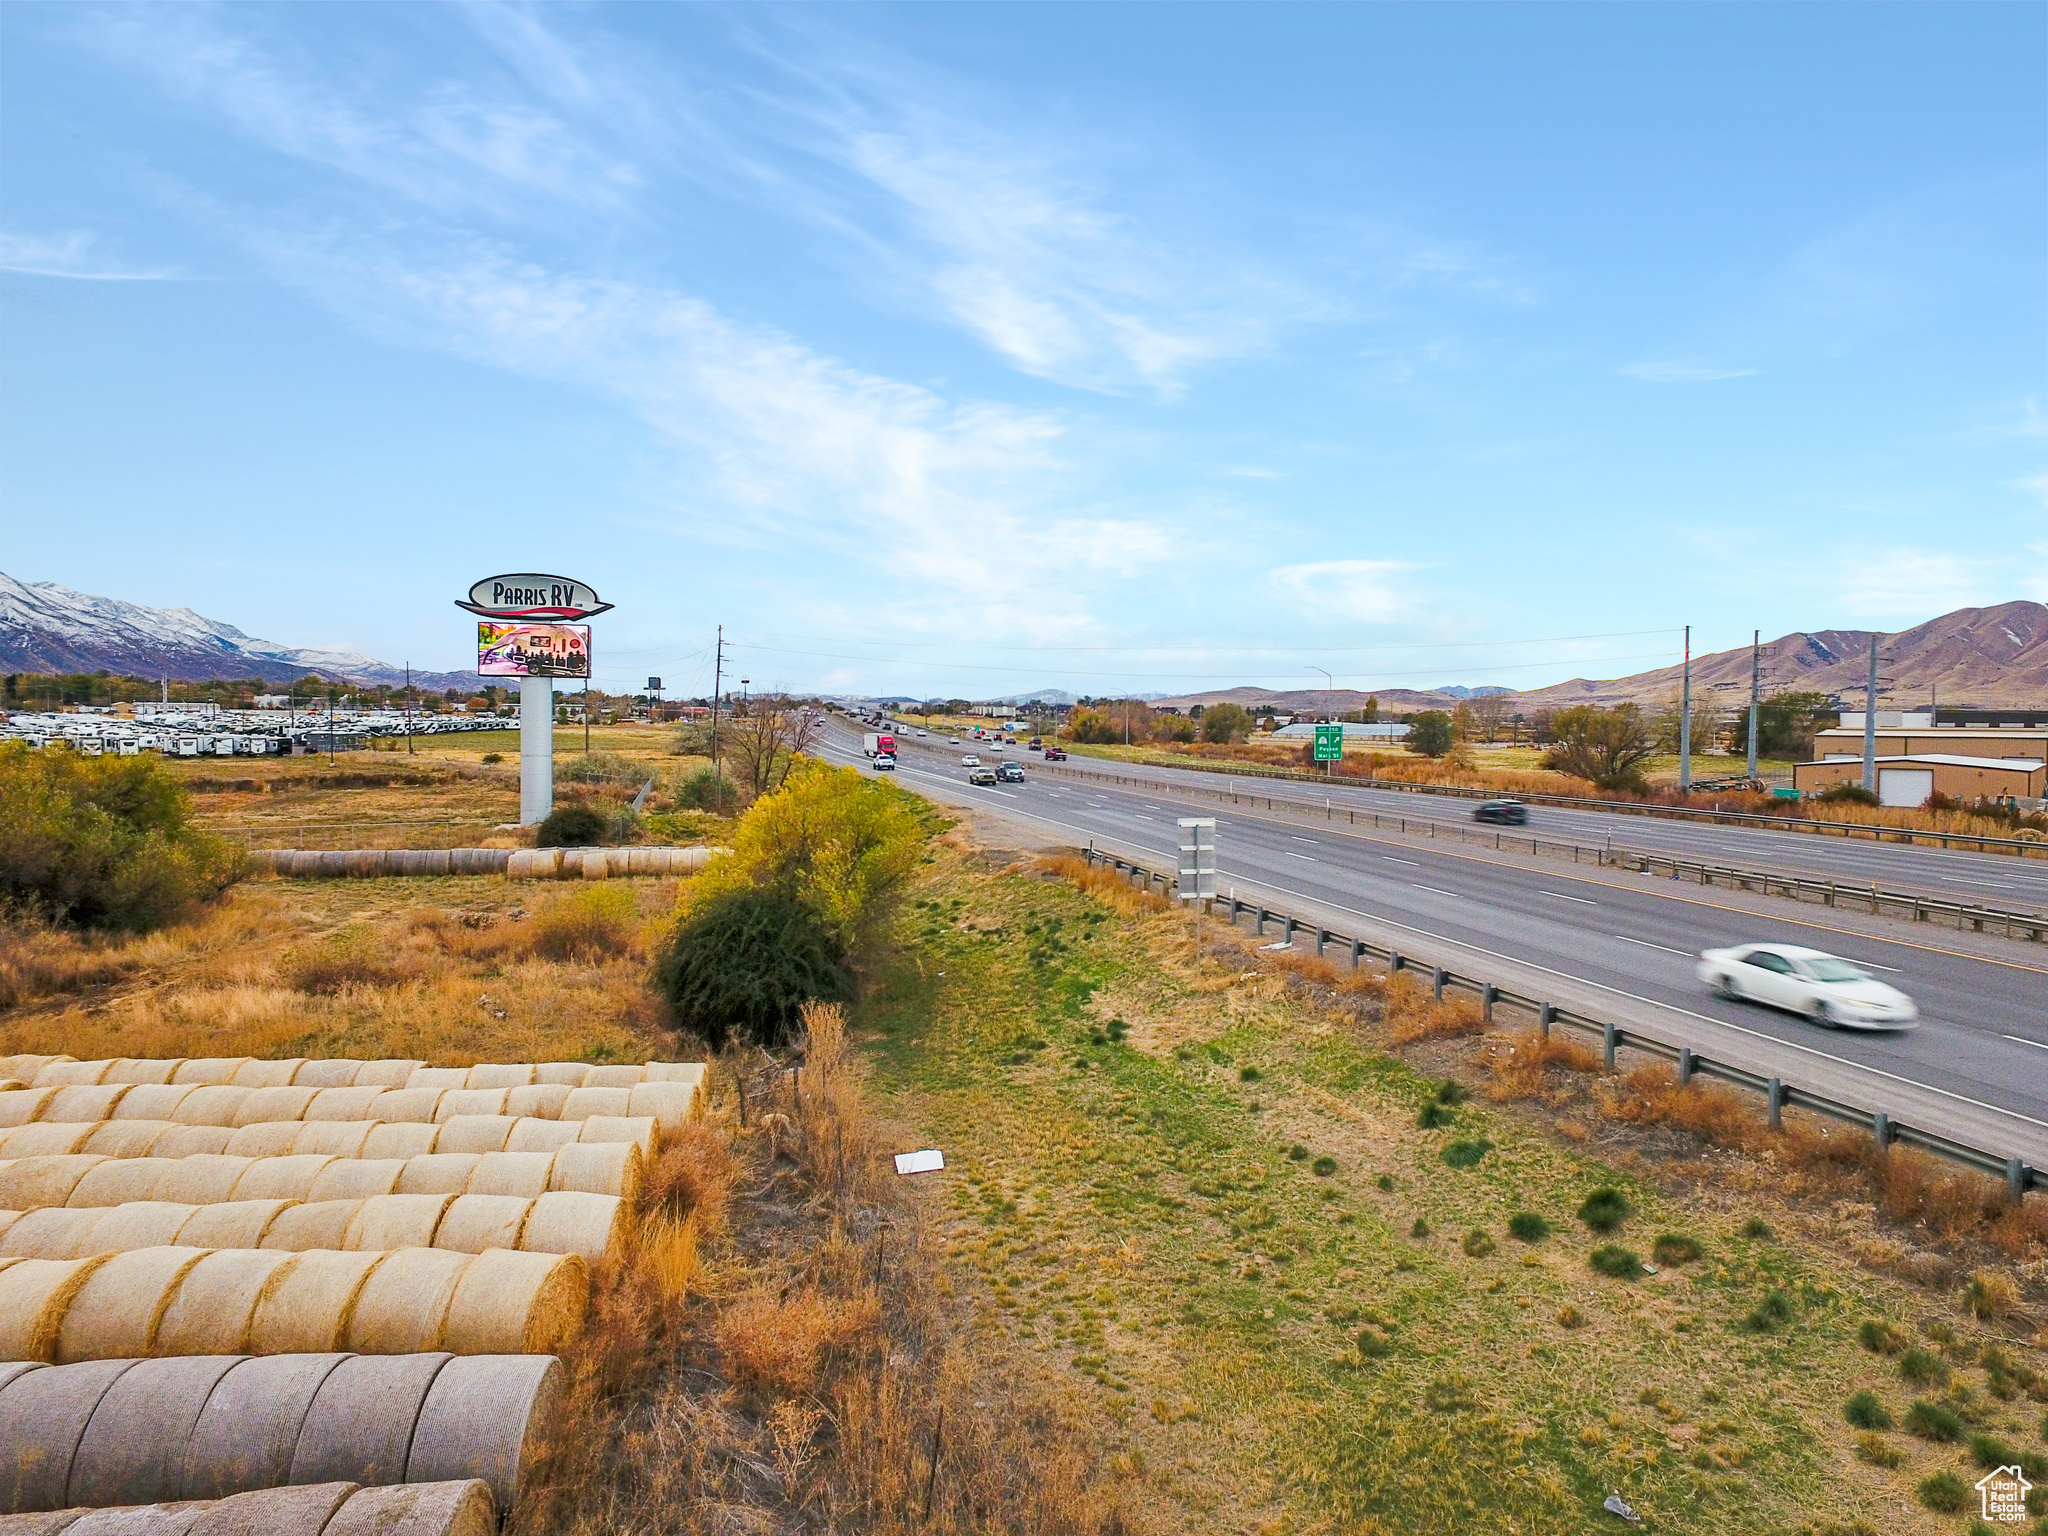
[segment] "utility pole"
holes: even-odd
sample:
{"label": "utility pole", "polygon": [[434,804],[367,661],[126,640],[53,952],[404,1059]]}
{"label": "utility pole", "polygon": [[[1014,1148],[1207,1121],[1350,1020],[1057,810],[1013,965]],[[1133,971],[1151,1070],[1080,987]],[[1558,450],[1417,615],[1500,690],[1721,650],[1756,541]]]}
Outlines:
{"label": "utility pole", "polygon": [[407,745],[408,755],[414,754],[415,750],[413,731],[413,695],[408,661],[405,666],[406,684],[406,701],[405,710]]}
{"label": "utility pole", "polygon": [[714,670],[714,684],[711,723],[711,754],[714,773],[714,802],[713,813],[717,814],[722,804],[722,790],[718,746],[718,727],[720,692],[722,685],[722,624],[717,629]]}
{"label": "utility pole", "polygon": [[1862,788],[1875,794],[1877,787],[1875,740],[1876,732],[1876,708],[1879,678],[1879,636],[1873,632],[1869,646],[1863,754]]}
{"label": "utility pole", "polygon": [[1690,668],[1690,625],[1685,627],[1679,754],[1680,758],[1679,787],[1681,794],[1689,794],[1691,783],[1691,691]]}
{"label": "utility pole", "polygon": [[1760,630],[1753,631],[1752,664],[1752,684],[1748,720],[1747,742],[1748,746],[1746,771],[1748,779],[1756,781],[1758,773],[1758,741],[1760,693]]}

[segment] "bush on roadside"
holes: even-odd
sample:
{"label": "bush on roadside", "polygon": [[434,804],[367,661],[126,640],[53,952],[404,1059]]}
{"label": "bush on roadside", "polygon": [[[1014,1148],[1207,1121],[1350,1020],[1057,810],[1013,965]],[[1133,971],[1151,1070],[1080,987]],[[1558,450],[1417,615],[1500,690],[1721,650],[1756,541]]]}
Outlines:
{"label": "bush on roadside", "polygon": [[581,755],[556,768],[555,776],[565,782],[639,786],[651,775],[641,766],[617,752],[596,751]]}
{"label": "bush on roadside", "polygon": [[639,915],[637,899],[629,884],[605,882],[586,886],[546,907],[534,922],[529,941],[533,953],[555,961],[596,961],[630,954],[638,943]]}
{"label": "bush on roadside", "polygon": [[540,824],[537,834],[537,847],[591,847],[604,842],[611,827],[611,818],[594,806],[583,803],[575,803],[554,809]]}
{"label": "bush on roadside", "polygon": [[740,793],[737,785],[729,775],[722,775],[709,766],[696,770],[685,778],[674,796],[679,809],[704,811],[723,816],[735,815],[739,809]]}
{"label": "bush on roadside", "polygon": [[147,932],[216,897],[245,873],[243,850],[188,825],[188,795],[164,766],[152,758],[86,757],[60,746],[35,749],[22,742],[0,743],[0,881],[0,911],[71,927]]}
{"label": "bush on roadside", "polygon": [[843,949],[815,913],[792,893],[772,888],[743,888],[721,891],[694,905],[675,930],[656,968],[655,979],[678,1025],[718,1048],[735,1039],[766,1047],[783,1046],[797,1035],[805,1003],[847,1001],[853,992]]}
{"label": "bush on roadside", "polygon": [[1827,788],[1813,798],[1824,804],[1853,804],[1875,808],[1881,804],[1878,795],[1855,782],[1844,780]]}

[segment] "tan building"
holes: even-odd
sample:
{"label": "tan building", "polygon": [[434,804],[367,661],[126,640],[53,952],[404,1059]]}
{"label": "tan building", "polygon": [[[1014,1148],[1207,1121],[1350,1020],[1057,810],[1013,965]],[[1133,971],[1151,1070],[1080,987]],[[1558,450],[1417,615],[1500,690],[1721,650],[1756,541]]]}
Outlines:
{"label": "tan building", "polygon": [[[1987,757],[1948,752],[1885,753],[1884,733],[1880,731],[1876,763],[1878,792],[1882,805],[1917,808],[1935,793],[1969,802],[1981,798],[2038,801],[2048,793],[2048,755]],[[1802,798],[1843,782],[1860,783],[1863,763],[1858,755],[1836,755],[1794,766],[1794,780]]]}
{"label": "tan building", "polygon": [[[1888,723],[1882,710],[1874,733],[1876,754],[1883,756],[1931,754],[1995,759],[2034,758],[2048,759],[2048,727],[2001,726],[1997,727],[1935,726],[1924,722],[1925,717],[1909,717],[1904,726]],[[1860,760],[1863,750],[1863,734],[1860,717],[1850,716],[1856,722],[1816,733],[1815,759],[1851,756]]]}

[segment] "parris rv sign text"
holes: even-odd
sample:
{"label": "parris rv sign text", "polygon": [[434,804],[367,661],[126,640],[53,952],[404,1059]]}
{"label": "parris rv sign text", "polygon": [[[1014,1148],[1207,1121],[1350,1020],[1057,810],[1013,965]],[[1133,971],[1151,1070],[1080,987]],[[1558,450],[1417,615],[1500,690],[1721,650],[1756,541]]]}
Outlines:
{"label": "parris rv sign text", "polygon": [[589,586],[567,578],[535,573],[515,573],[491,577],[474,584],[467,599],[457,605],[485,618],[573,622],[609,610],[613,605],[601,601]]}

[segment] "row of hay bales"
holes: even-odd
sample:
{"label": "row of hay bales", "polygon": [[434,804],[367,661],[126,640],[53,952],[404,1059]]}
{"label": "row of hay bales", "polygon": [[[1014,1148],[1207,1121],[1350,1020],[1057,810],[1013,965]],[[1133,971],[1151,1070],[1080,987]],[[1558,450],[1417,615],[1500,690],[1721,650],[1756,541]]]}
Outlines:
{"label": "row of hay bales", "polygon": [[659,1124],[654,1117],[592,1116],[578,1122],[507,1116],[451,1116],[447,1121],[257,1121],[240,1127],[194,1126],[159,1120],[43,1121],[0,1130],[0,1159],[48,1156],[93,1155],[118,1158],[147,1157],[324,1155],[374,1159],[405,1158],[439,1153],[554,1152],[575,1144],[630,1143],[650,1152]]}
{"label": "row of hay bales", "polygon": [[502,874],[513,879],[597,879],[634,876],[679,876],[700,872],[717,850],[700,847],[638,847],[507,849],[389,850],[369,849],[320,851],[285,849],[252,850],[252,866],[285,878],[363,878]]}
{"label": "row of hay bales", "polygon": [[30,1211],[47,1206],[105,1206],[152,1200],[204,1206],[250,1200],[326,1201],[398,1194],[493,1194],[535,1199],[554,1191],[571,1191],[633,1199],[641,1181],[645,1161],[636,1142],[606,1142],[566,1146],[553,1152],[431,1153],[411,1158],[351,1159],[317,1154],[256,1158],[201,1154],[178,1158],[113,1158],[97,1155],[48,1156],[0,1162],[0,1210]]}
{"label": "row of hay bales", "polygon": [[171,1244],[71,1260],[0,1258],[0,1361],[73,1362],[138,1357],[244,1353],[258,1355],[348,1350],[365,1354],[403,1354],[442,1350],[457,1354],[552,1354],[578,1333],[588,1303],[589,1267],[581,1257],[491,1248],[475,1254],[419,1246],[383,1251],[209,1249]]}
{"label": "row of hay bales", "polygon": [[457,1481],[367,1488],[348,1482],[262,1489],[218,1500],[117,1507],[81,1507],[36,1514],[0,1515],[0,1536],[491,1536],[498,1529],[487,1488],[479,1481]]}
{"label": "row of hay bales", "polygon": [[487,1514],[511,1510],[523,1468],[544,1444],[563,1392],[563,1368],[555,1357],[430,1353],[393,1357],[324,1352],[254,1357],[233,1353],[165,1359],[116,1359],[74,1365],[0,1365],[0,1509],[7,1514],[191,1500],[215,1500],[273,1487],[343,1483],[362,1486],[435,1485],[457,1480],[481,1485]]}
{"label": "row of hay bales", "polygon": [[485,1194],[403,1194],[309,1202],[273,1198],[202,1205],[150,1200],[100,1207],[51,1206],[25,1212],[0,1209],[0,1257],[67,1259],[166,1245],[237,1249],[373,1251],[410,1247],[433,1247],[474,1254],[493,1247],[543,1253],[576,1254],[595,1266],[619,1261],[629,1241],[629,1206],[619,1197],[579,1192],[550,1192],[535,1198]]}
{"label": "row of hay bales", "polygon": [[580,1062],[518,1063],[478,1063],[469,1067],[435,1068],[417,1059],[199,1058],[113,1058],[82,1061],[69,1056],[17,1055],[0,1058],[0,1080],[31,1087],[115,1084],[269,1087],[505,1088],[535,1085],[626,1088],[657,1082],[700,1084],[705,1070],[702,1063],[591,1064]]}
{"label": "row of hay bales", "polygon": [[235,1086],[115,1085],[27,1088],[0,1092],[0,1128],[113,1120],[147,1120],[234,1128],[274,1121],[376,1121],[436,1124],[461,1116],[485,1115],[575,1123],[595,1118],[648,1118],[658,1122],[665,1134],[681,1126],[694,1110],[699,1090],[693,1083],[651,1083],[632,1087],[568,1088],[558,1085],[487,1089],[249,1088]]}

